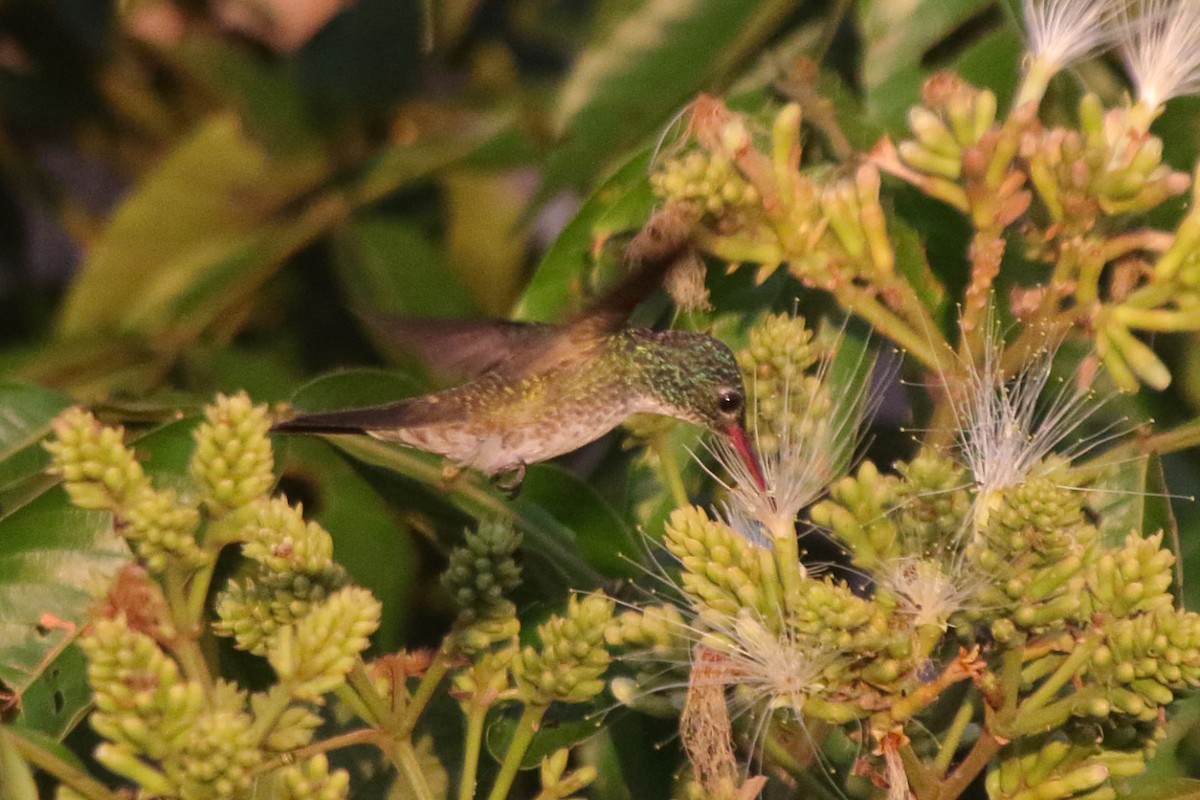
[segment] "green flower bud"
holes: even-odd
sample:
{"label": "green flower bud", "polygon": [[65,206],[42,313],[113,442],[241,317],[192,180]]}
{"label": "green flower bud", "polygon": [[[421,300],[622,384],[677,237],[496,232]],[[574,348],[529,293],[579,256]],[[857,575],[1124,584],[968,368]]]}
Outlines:
{"label": "green flower bud", "polygon": [[240,392],[232,396],[218,395],[214,403],[205,408],[205,422],[196,428],[193,435],[196,443],[189,469],[207,508],[214,517],[221,517],[267,494],[274,482],[272,449],[267,435],[270,425],[265,405],[254,406],[246,393]]}
{"label": "green flower bud", "polygon": [[680,646],[680,632],[684,630],[685,623],[680,612],[673,604],[659,604],[636,610],[625,611],[615,616],[605,631],[605,642],[611,646],[627,646],[647,648],[664,649]]}
{"label": "green flower bud", "polygon": [[540,797],[544,800],[566,800],[592,783],[597,776],[597,770],[592,764],[585,765],[574,771],[566,773],[570,749],[563,748],[550,755],[543,758],[540,767],[540,775],[542,790]]}
{"label": "green flower bud", "polygon": [[1088,588],[1095,599],[1096,610],[1122,617],[1141,612],[1148,613],[1171,608],[1174,602],[1169,590],[1175,558],[1171,552],[1162,546],[1162,532],[1146,539],[1135,533],[1128,534],[1121,550],[1104,553],[1090,565],[1087,577]]}
{"label": "green flower bud", "polygon": [[369,636],[378,628],[381,606],[368,590],[355,586],[347,586],[330,595],[296,623],[280,628],[268,645],[267,658],[282,684],[286,685],[295,697],[316,701],[324,694],[340,686],[357,659],[369,644]]}
{"label": "green flower bud", "polygon": [[611,658],[604,646],[604,632],[612,618],[613,601],[598,595],[588,595],[581,600],[576,596],[571,596],[565,615],[553,617],[538,628],[542,648],[525,647],[513,664],[513,674],[522,696],[528,704],[547,705],[552,702],[586,702],[603,690],[605,684],[601,678]]}
{"label": "green flower bud", "polygon": [[733,616],[742,608],[753,608],[768,614],[760,587],[762,578],[761,564],[755,552],[756,548],[727,524],[710,519],[700,508],[693,506],[675,509],[665,525],[664,546],[681,561],[684,571],[680,578],[685,592],[704,606],[716,612]]}
{"label": "green flower bud", "polygon": [[200,548],[195,537],[200,521],[198,509],[180,503],[174,490],[156,490],[147,485],[132,493],[120,514],[122,524],[120,530],[133,546],[150,571],[162,573],[171,563],[187,568],[195,568],[210,562],[214,556]]}
{"label": "green flower bud", "polygon": [[349,774],[343,769],[330,770],[327,756],[322,753],[298,763],[287,766],[280,771],[280,782],[281,792],[278,796],[280,800],[343,800],[349,797]]}
{"label": "green flower bud", "polygon": [[957,542],[970,509],[970,498],[964,487],[968,484],[965,470],[950,459],[934,451],[923,451],[909,463],[899,462],[894,467],[903,480],[895,486],[893,503],[896,509],[891,516],[907,556],[940,558],[950,554],[945,551]]}
{"label": "green flower bud", "polygon": [[163,652],[153,638],[129,627],[123,613],[115,617],[95,620],[79,641],[88,661],[87,675],[94,697],[96,709],[90,718],[92,726],[100,735],[135,752],[160,760],[177,745],[195,723],[204,705],[203,688],[182,678],[177,664]]}
{"label": "green flower bud", "polygon": [[[308,707],[301,705],[289,705],[277,718],[261,745],[265,750],[275,752],[288,752],[305,746],[311,742],[314,732],[322,724],[322,718]],[[267,692],[250,695],[251,710],[258,719],[278,702],[277,694],[286,694],[286,688],[277,685],[270,688]]]}
{"label": "green flower bud", "polygon": [[458,653],[468,657],[498,644],[511,640],[520,633],[520,622],[517,617],[515,605],[508,601],[504,601],[490,610],[492,616],[476,619],[469,624],[458,627],[453,634]]}
{"label": "green flower bud", "polygon": [[882,475],[871,461],[863,461],[855,475],[843,478],[831,486],[828,499],[814,505],[809,514],[814,523],[832,531],[847,547],[855,564],[864,569],[875,569],[883,560],[903,556],[897,528],[887,512],[894,504],[899,481],[894,477]]}
{"label": "green flower bud", "polygon": [[810,373],[812,368],[819,363],[822,353],[803,317],[780,314],[764,316],[749,330],[748,345],[736,354],[749,395],[746,406],[755,414],[756,422],[753,426],[760,451],[769,452],[778,450],[784,433],[794,441],[818,435],[818,425],[825,421],[832,406],[828,393],[819,377]]}
{"label": "green flower bud", "polygon": [[71,500],[78,507],[118,511],[140,490],[149,485],[149,480],[131,450],[124,446],[124,429],[101,426],[92,414],[75,406],[63,412],[51,424],[56,438],[44,445],[53,457],[49,473],[62,477]]}
{"label": "green flower bud", "polygon": [[887,616],[879,605],[859,597],[844,583],[827,576],[821,579],[807,579],[802,582],[797,597],[788,599],[788,622],[802,640],[809,640],[824,650],[852,653],[877,651],[885,648],[888,635]]}
{"label": "green flower bud", "polygon": [[218,594],[215,608],[218,619],[212,624],[217,635],[236,637],[236,647],[260,655],[265,655],[271,638],[280,629],[306,616],[316,606],[346,584],[347,577],[341,565],[331,562],[328,567],[314,572],[274,572],[261,567],[253,577],[231,580],[225,589]]}
{"label": "green flower bud", "polygon": [[500,518],[481,522],[476,530],[467,532],[464,544],[451,552],[447,569],[442,576],[442,584],[468,618],[508,615],[510,608],[504,599],[506,594],[520,584],[520,568],[513,559],[513,555],[520,543],[522,537],[512,526],[511,521]]}
{"label": "green flower bud", "polygon": [[185,800],[233,800],[247,796],[254,781],[253,770],[264,760],[263,752],[258,748],[251,717],[242,711],[216,710],[201,715],[183,739],[182,746],[163,762],[165,773],[176,787],[178,796]]}
{"label": "green flower bud", "polygon": [[305,522],[301,506],[291,506],[283,497],[257,500],[247,509],[239,538],[244,542],[242,554],[277,572],[320,572],[331,568],[333,546],[332,539],[326,530],[315,521]]}

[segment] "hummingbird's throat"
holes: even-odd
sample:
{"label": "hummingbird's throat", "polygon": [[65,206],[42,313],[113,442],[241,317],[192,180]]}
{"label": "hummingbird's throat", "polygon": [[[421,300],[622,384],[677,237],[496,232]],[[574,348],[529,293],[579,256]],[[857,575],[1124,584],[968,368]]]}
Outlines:
{"label": "hummingbird's throat", "polygon": [[758,457],[753,447],[749,442],[744,429],[741,425],[735,423],[729,426],[727,433],[730,442],[733,448],[741,458],[746,466],[755,484],[760,491],[766,492],[768,488]]}

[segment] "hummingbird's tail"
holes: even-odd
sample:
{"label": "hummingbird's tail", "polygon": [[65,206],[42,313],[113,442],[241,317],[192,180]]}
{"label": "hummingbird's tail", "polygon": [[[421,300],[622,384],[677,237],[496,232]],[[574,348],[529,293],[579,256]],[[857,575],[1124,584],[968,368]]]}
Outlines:
{"label": "hummingbird's tail", "polygon": [[275,423],[269,430],[273,433],[309,433],[313,434],[330,433],[361,433],[405,426],[405,403],[401,402],[383,406],[335,411],[301,414],[293,418]]}

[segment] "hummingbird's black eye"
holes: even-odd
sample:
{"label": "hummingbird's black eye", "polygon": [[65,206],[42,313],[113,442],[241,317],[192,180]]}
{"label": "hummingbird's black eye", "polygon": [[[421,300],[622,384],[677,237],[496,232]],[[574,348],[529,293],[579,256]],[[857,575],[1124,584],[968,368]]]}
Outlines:
{"label": "hummingbird's black eye", "polygon": [[742,396],[739,392],[730,390],[722,391],[718,396],[718,406],[721,412],[725,414],[734,414],[740,411],[743,405],[743,400]]}

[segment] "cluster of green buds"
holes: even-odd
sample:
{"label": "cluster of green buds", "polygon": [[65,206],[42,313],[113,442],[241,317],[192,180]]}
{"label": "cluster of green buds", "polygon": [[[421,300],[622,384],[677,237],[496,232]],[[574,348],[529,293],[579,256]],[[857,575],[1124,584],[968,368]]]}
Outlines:
{"label": "cluster of green buds", "polygon": [[651,176],[651,186],[660,197],[692,207],[703,214],[718,216],[731,213],[746,207],[752,208],[758,205],[759,199],[755,188],[739,174],[726,155],[721,153],[711,154],[699,149],[692,149],[682,154],[665,158]]}
{"label": "cluster of green buds", "polygon": [[[275,480],[266,409],[242,394],[217,398],[193,433],[196,445],[189,464],[190,487],[156,488],[125,441],[122,429],[103,426],[89,413],[71,408],[55,421],[51,471],[61,477],[74,504],[107,510],[145,569],[124,569],[80,640],[96,705],[91,724],[105,741],[97,748],[97,760],[154,796],[190,799],[246,797],[256,783],[275,786],[280,797],[333,799],[347,796],[349,776],[318,755],[282,768],[283,756],[308,745],[322,718],[312,710],[326,694],[343,686],[378,624],[380,605],[366,590],[346,583],[344,571],[333,562],[330,534],[282,499],[266,495]],[[237,647],[265,656],[278,681],[265,691],[249,694],[215,678],[200,643],[215,561],[225,545],[241,544],[245,562],[218,595],[214,633],[232,637]]]}
{"label": "cluster of green buds", "polygon": [[200,517],[196,504],[187,502],[173,489],[154,487],[130,448],[124,443],[124,432],[120,427],[103,427],[91,413],[78,408],[70,408],[53,422],[55,438],[45,446],[52,456],[50,472],[62,478],[71,501],[78,507],[112,512],[117,528],[136,553],[152,571],[160,573],[173,569],[187,572],[212,562],[214,555],[202,549],[197,540]]}
{"label": "cluster of green buds", "polygon": [[[691,505],[675,509],[664,528],[663,545],[679,564],[674,583],[684,602],[677,608],[655,604],[619,615],[609,627],[609,641],[648,665],[613,681],[613,695],[639,709],[668,714],[682,702],[681,736],[688,753],[709,752],[741,724],[753,725],[756,736],[788,741],[779,725],[797,724],[873,740],[872,755],[860,758],[855,770],[898,795],[940,784],[949,798],[966,788],[960,762],[986,775],[992,798],[1115,797],[1119,779],[1138,773],[1162,732],[1165,707],[1200,681],[1200,615],[1176,609],[1170,589],[1174,560],[1160,535],[1129,532],[1115,545],[1105,538],[1122,513],[1111,504],[1091,509],[1085,491],[1072,487],[1074,465],[1052,448],[1103,401],[1059,387],[1049,409],[1037,401],[1051,384],[1046,361],[1014,382],[977,374],[957,396],[959,432],[943,446],[932,445],[886,472],[867,460],[846,478],[828,473],[806,519],[842,545],[859,581],[812,573],[795,544],[796,513],[784,533],[774,503],[746,504],[733,499],[724,520]],[[773,317],[762,324],[740,356],[767,385],[779,379],[782,352],[808,352],[813,340]],[[821,441],[820,434],[789,419],[786,404],[774,404],[761,428]],[[709,796],[732,796],[728,780],[698,766],[695,785]],[[690,663],[686,696],[680,698],[683,675],[649,665]],[[962,707],[949,722],[942,701],[953,687]],[[676,692],[672,703],[652,702],[643,695],[648,691]],[[819,358],[805,355],[802,376],[821,370]],[[1002,348],[992,345],[983,369],[997,360]],[[787,471],[775,463],[767,482]],[[756,526],[744,518],[762,512]]]}

